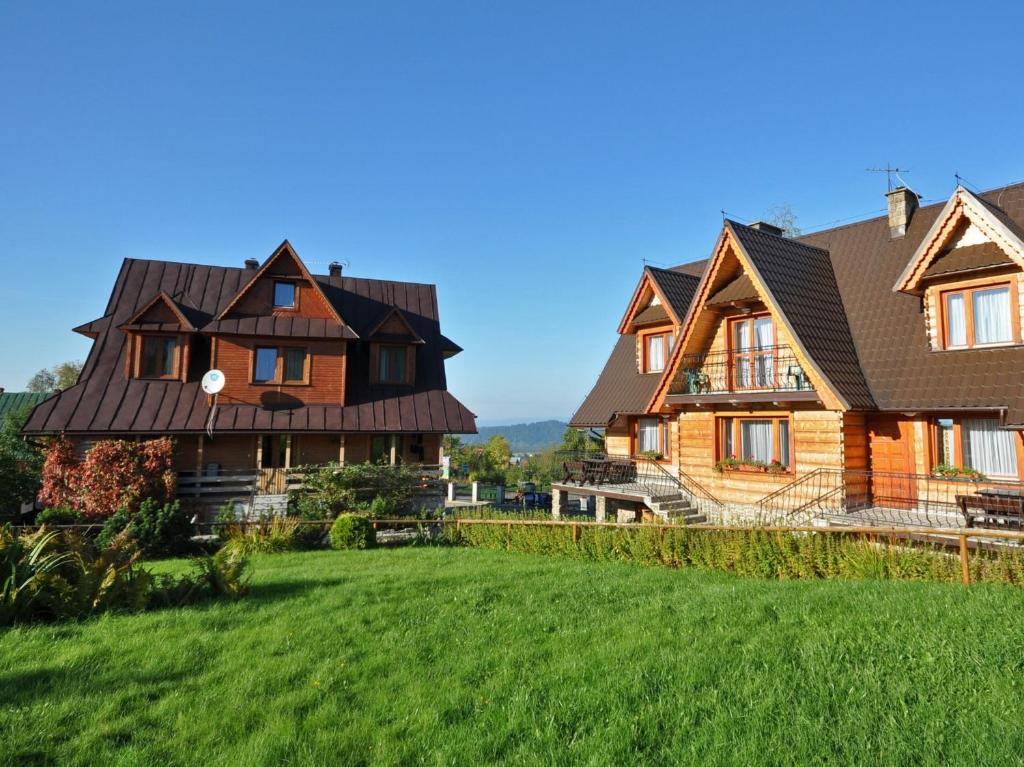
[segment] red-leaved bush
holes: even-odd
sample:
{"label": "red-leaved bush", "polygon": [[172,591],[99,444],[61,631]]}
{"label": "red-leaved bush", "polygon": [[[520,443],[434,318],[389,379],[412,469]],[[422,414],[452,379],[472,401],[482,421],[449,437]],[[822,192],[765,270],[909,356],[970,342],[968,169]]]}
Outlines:
{"label": "red-leaved bush", "polygon": [[118,440],[104,440],[96,443],[81,462],[75,459],[72,443],[63,437],[50,444],[43,469],[43,485],[39,500],[48,507],[68,507],[92,518],[106,518],[122,507],[134,511],[142,500],[152,497],[162,503],[172,499],[176,485],[173,467],[173,442],[169,437],[141,442]]}

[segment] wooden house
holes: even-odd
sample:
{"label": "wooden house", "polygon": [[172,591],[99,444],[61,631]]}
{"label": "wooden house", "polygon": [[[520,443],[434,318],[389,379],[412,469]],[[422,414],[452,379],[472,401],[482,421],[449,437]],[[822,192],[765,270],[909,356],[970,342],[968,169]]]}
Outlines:
{"label": "wooden house", "polygon": [[[177,444],[176,466],[184,477],[214,480],[236,473],[256,476],[262,489],[281,489],[285,470],[301,465],[374,461],[439,464],[442,434],[475,432],[475,416],[446,390],[445,361],[462,349],[442,334],[434,285],[349,277],[334,263],[327,275],[312,275],[286,240],[262,264],[252,259],[236,267],[125,259],[103,316],[74,329],[94,341],[78,383],[36,407],[25,427],[25,434],[69,436],[83,452],[97,439],[174,436]],[[210,369],[222,370],[226,382],[215,403],[200,387],[201,377]]]}
{"label": "wooden house", "polygon": [[[792,238],[770,224],[725,222],[709,259],[665,270],[646,269],[619,326],[619,340],[595,386],[570,422],[576,426],[606,429],[608,454],[642,456],[661,463],[683,492],[711,497],[721,504],[791,512],[815,506],[918,508],[930,498],[948,509],[966,479],[1010,483],[1024,479],[1024,348],[1021,333],[1024,250],[1024,184],[977,194],[959,186],[946,203],[919,207],[917,194],[903,187],[889,193],[887,216]],[[645,499],[618,492],[619,499],[643,508]]]}

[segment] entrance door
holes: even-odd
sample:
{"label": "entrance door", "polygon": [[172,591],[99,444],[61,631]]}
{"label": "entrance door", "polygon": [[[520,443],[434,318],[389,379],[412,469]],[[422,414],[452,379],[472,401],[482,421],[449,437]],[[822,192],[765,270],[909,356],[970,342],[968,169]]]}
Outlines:
{"label": "entrance door", "polygon": [[872,471],[871,494],[875,505],[890,508],[913,508],[917,506],[917,495],[913,424],[907,420],[892,416],[879,416],[869,419],[868,427],[870,467]]}
{"label": "entrance door", "polygon": [[275,494],[284,493],[286,489],[287,435],[263,435],[262,440],[262,461],[258,479],[258,489],[261,494]]}

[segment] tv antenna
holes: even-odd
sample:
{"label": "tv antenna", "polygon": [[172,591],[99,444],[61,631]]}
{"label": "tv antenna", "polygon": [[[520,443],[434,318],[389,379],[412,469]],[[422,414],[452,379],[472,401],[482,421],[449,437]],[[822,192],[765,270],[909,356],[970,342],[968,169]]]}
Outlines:
{"label": "tv antenna", "polygon": [[201,386],[204,392],[208,394],[212,399],[210,411],[206,426],[206,433],[212,440],[213,434],[213,429],[217,408],[218,395],[225,385],[225,376],[219,369],[212,369],[205,373],[201,380]]}
{"label": "tv antenna", "polygon": [[893,167],[888,163],[885,168],[870,168],[864,169],[868,172],[887,173],[887,181],[888,191],[891,192],[896,188],[893,183],[894,177],[901,185],[909,187],[904,180],[900,177],[899,173],[909,173],[910,169],[901,169]]}

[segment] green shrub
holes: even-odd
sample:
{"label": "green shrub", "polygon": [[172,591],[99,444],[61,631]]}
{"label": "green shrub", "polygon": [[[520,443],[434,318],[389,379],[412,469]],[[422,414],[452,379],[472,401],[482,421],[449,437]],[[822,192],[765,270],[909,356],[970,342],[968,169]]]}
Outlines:
{"label": "green shrub", "polygon": [[18,535],[8,528],[0,528],[0,625],[49,620],[78,619],[109,611],[139,611],[151,608],[189,604],[212,597],[236,598],[244,594],[247,587],[246,572],[248,564],[241,552],[230,552],[223,556],[197,560],[197,572],[181,576],[155,576],[140,566],[141,552],[127,531],[115,536],[109,546],[101,547],[76,533],[51,531],[44,527],[36,532]]}
{"label": "green shrub", "polygon": [[308,524],[301,520],[289,517],[276,516],[265,520],[241,523],[224,528],[224,533],[230,545],[248,553],[276,553],[317,548],[322,545],[325,535],[323,526],[318,524]]}
{"label": "green shrub", "polygon": [[[447,525],[446,538],[449,543],[538,554],[557,554],[601,561],[622,561],[674,567],[693,566],[764,578],[795,579],[893,578],[955,582],[961,579],[959,558],[940,545],[894,539],[875,542],[851,535],[767,531],[757,528],[723,530],[645,525],[616,527],[580,525],[574,533],[571,525],[509,525],[500,523]],[[1007,547],[995,552],[975,551],[969,561],[972,582],[997,582],[1024,585],[1024,549]]]}
{"label": "green shrub", "polygon": [[420,474],[411,467],[366,463],[341,466],[334,463],[318,467],[304,467],[296,470],[302,472],[304,490],[295,492],[290,499],[290,510],[307,519],[331,519],[344,512],[358,510],[370,513],[373,508],[387,515],[409,513],[414,492],[422,482]]}
{"label": "green shrub", "polygon": [[375,546],[376,536],[370,517],[364,514],[348,513],[343,513],[336,518],[330,532],[330,547],[337,550],[350,549],[363,549]]}
{"label": "green shrub", "polygon": [[97,539],[99,546],[108,546],[116,536],[126,531],[146,557],[161,557],[181,555],[191,550],[192,527],[188,515],[177,501],[162,504],[153,498],[143,500],[135,514],[121,508],[107,519]]}
{"label": "green shrub", "polygon": [[80,524],[85,521],[84,515],[80,512],[66,506],[62,506],[43,509],[36,517],[36,524],[41,525],[69,525]]}

